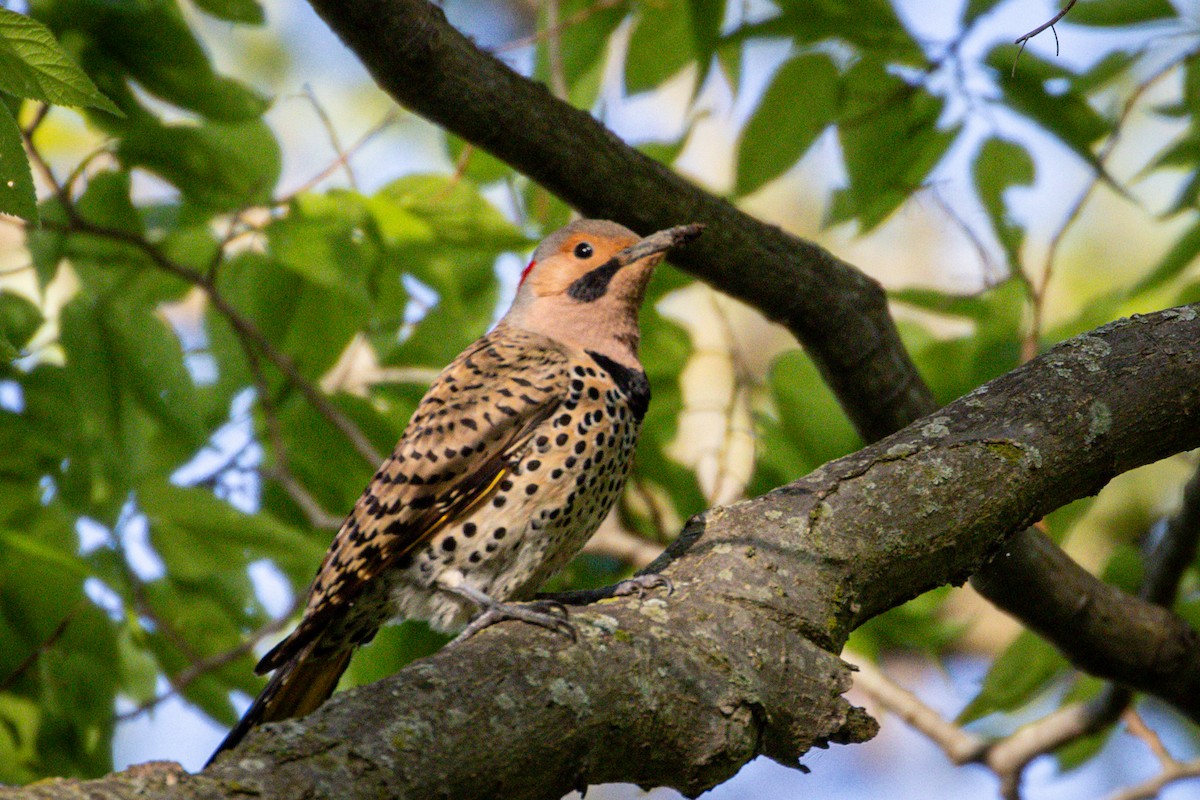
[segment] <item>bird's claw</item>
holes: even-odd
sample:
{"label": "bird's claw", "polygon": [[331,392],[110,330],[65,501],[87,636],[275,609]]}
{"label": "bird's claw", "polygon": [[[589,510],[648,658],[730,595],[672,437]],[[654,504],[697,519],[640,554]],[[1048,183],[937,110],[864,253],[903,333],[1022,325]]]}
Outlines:
{"label": "bird's claw", "polygon": [[552,600],[537,600],[527,603],[506,603],[496,602],[485,607],[450,644],[454,645],[466,640],[480,631],[497,623],[509,620],[518,620],[562,634],[574,641],[578,638],[575,627],[569,620],[569,613],[562,603]]}

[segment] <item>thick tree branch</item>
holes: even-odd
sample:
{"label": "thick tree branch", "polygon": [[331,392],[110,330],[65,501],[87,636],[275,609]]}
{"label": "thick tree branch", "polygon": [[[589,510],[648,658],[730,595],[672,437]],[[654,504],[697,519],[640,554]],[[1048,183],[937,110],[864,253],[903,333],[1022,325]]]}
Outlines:
{"label": "thick tree branch", "polygon": [[[628,147],[589,114],[553,98],[545,88],[516,74],[449,25],[440,9],[424,0],[309,0],[314,7],[362,61],[383,89],[404,105],[506,161],[589,215],[612,218],[644,233],[687,221],[707,222],[707,234],[676,257],[678,264],[722,291],[746,301],[785,326],[804,344],[862,436],[872,442],[935,410],[935,401],[903,348],[887,310],[884,294],[875,282],[821,248],[757,220],[684,180],[662,165]],[[1072,614],[1087,621],[1070,636],[1052,640],[1079,666],[1120,659],[1119,642],[1128,637],[1138,638],[1140,621],[1164,612],[1113,590],[1077,567],[1072,570],[1073,597],[1106,596],[1131,614],[1130,623],[1092,606],[1053,611],[1050,596],[1037,594],[1042,588],[1053,589],[1058,579],[1054,569],[1070,560],[1037,531],[1026,531],[1010,543],[1016,560],[987,565],[981,578],[987,598],[1004,610],[1041,629],[1038,617],[1046,613]]]}
{"label": "thick tree branch", "polygon": [[447,22],[441,9],[425,0],[311,0],[311,4],[365,65],[382,88],[403,105],[499,157],[589,216],[614,219],[643,234],[685,222],[707,223],[706,234],[671,260],[726,293],[752,303],[770,318],[786,326],[804,343],[864,436],[872,440],[891,433],[932,409],[932,398],[909,359],[887,310],[885,294],[877,283],[817,245],[795,238],[742,212],[678,176],[663,165],[629,147],[587,113],[553,98],[543,85],[525,79],[479,49]]}
{"label": "thick tree branch", "polygon": [[[670,598],[620,598],[575,613],[579,642],[528,626],[500,625],[371,686],[340,694],[307,719],[262,727],[212,768],[161,793],[171,797],[222,797],[241,792],[280,797],[406,797],[485,796],[551,799],[580,784],[620,780],[676,787],[693,795],[730,777],[744,762],[761,753],[793,766],[814,744],[861,741],[873,732],[873,722],[841,697],[850,675],[835,655],[854,626],[942,583],[961,581],[1032,519],[1101,488],[1115,474],[1200,445],[1200,308],[1199,304],[1112,324],[1070,341],[893,436],[757,499],[713,510],[692,520],[674,545],[665,570],[677,589]],[[1200,720],[1200,646],[1195,635],[1181,639],[1191,647],[1172,662],[1181,673],[1157,686],[1139,679],[1136,688],[1154,693]],[[22,797],[76,797],[91,785],[61,782],[28,788]],[[1173,632],[1146,627],[1142,640],[1121,643],[1140,653],[1151,641],[1165,647]]]}

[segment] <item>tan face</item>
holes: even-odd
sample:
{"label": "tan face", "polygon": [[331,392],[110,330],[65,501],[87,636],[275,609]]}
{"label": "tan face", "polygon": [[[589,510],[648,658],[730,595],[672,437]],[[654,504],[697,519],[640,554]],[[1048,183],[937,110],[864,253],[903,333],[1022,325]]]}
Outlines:
{"label": "tan face", "polygon": [[590,352],[597,352],[629,366],[637,366],[638,313],[650,275],[669,249],[699,235],[701,225],[686,225],[664,230],[643,238],[617,223],[599,220],[579,220],[550,235],[535,250],[531,263],[524,272],[515,299],[502,322]]}
{"label": "tan face", "polygon": [[[641,265],[624,265],[612,263],[612,259],[621,251],[639,241],[640,237],[619,225],[594,221],[581,221],[567,227],[545,240],[534,253],[533,259],[523,275],[521,289],[531,291],[535,297],[570,294],[573,286],[576,294],[601,296],[616,284],[625,284],[632,275],[619,275],[627,270],[640,271]],[[661,259],[661,254],[656,258],[645,259],[648,268]]]}

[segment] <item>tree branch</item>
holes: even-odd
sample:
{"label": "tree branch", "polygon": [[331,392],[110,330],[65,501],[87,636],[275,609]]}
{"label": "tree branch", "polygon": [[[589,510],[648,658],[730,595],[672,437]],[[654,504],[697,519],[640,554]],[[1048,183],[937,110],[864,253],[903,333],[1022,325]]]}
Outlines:
{"label": "tree branch", "polygon": [[[365,65],[382,88],[400,103],[506,161],[587,214],[616,220],[645,233],[685,221],[707,222],[706,235],[672,258],[682,267],[722,291],[750,303],[769,318],[786,326],[805,346],[865,441],[874,441],[935,410],[937,404],[901,344],[878,284],[824,249],[757,220],[684,180],[661,164],[628,147],[589,114],[551,97],[544,87],[522,77],[479,49],[447,23],[441,10],[424,0],[310,0],[311,4]],[[1037,531],[1027,531],[1009,543],[1020,563],[984,565],[987,599],[1011,614],[1044,613],[1057,595],[1036,593],[1056,585],[1055,567],[1071,561]],[[1102,655],[1128,637],[1140,638],[1139,622],[1107,616],[1054,641],[1078,666],[1121,657]],[[1110,596],[1114,604],[1130,606],[1131,600],[1076,566],[1073,571],[1074,596]],[[1138,617],[1162,615],[1161,609],[1131,601]],[[1070,608],[1062,613],[1092,615],[1092,609]]]}
{"label": "tree branch", "polygon": [[[619,598],[574,613],[578,643],[531,626],[500,625],[370,686],[342,693],[304,720],[264,726],[211,768],[161,794],[170,797],[218,797],[238,793],[316,797],[503,796],[509,798],[552,798],[582,784],[621,780],[673,786],[693,795],[730,777],[746,761],[759,754],[793,766],[813,745],[868,739],[875,723],[840,697],[849,684],[849,671],[835,656],[853,627],[942,583],[960,581],[1032,520],[1100,488],[1115,474],[1200,445],[1200,308],[1199,304],[1114,323],[1072,340],[896,434],[757,499],[712,510],[691,520],[662,567],[677,589],[670,598]],[[1155,686],[1143,676],[1138,685],[1200,720],[1200,647],[1193,633],[1186,655],[1173,662],[1180,674]],[[62,782],[30,788],[16,797],[76,797],[90,785]],[[1145,633],[1167,647],[1162,630]],[[1120,643],[1139,653],[1145,642]]]}
{"label": "tree branch", "polygon": [[933,402],[903,347],[887,310],[885,294],[877,283],[822,248],[755,219],[670,171],[667,167],[629,147],[588,114],[552,97],[545,87],[524,78],[479,49],[447,22],[442,10],[424,0],[310,0],[315,9],[358,56],[382,88],[403,105],[499,157],[587,215],[614,219],[644,234],[686,221],[707,223],[706,235],[672,257],[673,262],[728,294],[747,301],[794,333],[806,346],[865,438],[878,439],[931,410]]}

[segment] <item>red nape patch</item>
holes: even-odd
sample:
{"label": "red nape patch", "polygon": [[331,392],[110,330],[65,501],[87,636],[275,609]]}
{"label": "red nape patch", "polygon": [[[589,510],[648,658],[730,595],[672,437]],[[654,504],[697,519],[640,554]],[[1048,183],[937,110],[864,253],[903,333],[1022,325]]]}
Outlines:
{"label": "red nape patch", "polygon": [[533,268],[535,267],[536,261],[531,260],[521,273],[520,279],[518,284],[518,288],[523,284]]}

